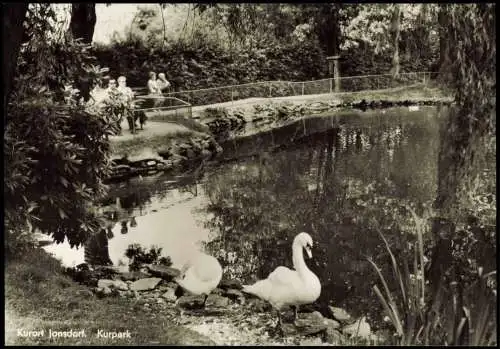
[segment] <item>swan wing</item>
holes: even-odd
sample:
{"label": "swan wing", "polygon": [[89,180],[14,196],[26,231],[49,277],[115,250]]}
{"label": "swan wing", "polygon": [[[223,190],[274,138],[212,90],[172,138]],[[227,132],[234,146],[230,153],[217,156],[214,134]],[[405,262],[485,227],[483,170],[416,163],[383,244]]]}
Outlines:
{"label": "swan wing", "polygon": [[300,282],[301,281],[299,275],[296,271],[283,266],[279,266],[268,276],[267,280],[271,281],[273,284],[280,285],[289,285],[294,284],[298,281]]}

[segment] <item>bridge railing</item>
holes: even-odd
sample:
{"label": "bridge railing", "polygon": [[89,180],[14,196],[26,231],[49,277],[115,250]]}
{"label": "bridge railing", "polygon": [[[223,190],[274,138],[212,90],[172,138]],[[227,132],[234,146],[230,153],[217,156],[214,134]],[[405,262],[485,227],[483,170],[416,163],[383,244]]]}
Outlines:
{"label": "bridge railing", "polygon": [[391,74],[368,75],[344,77],[339,78],[339,90],[335,88],[337,78],[329,78],[317,80],[297,82],[285,81],[268,81],[226,86],[184,91],[180,91],[167,93],[162,96],[155,96],[147,95],[147,88],[133,88],[138,99],[147,100],[141,110],[174,111],[178,109],[177,113],[187,113],[192,116],[192,106],[197,106],[236,101],[241,99],[265,97],[280,97],[336,93],[386,89],[409,86],[417,84],[426,84],[437,77],[437,73],[427,72],[410,72],[408,73],[400,73],[396,78]]}
{"label": "bridge railing", "polygon": [[168,96],[137,95],[134,100],[135,104],[134,112],[143,112],[160,113],[168,118],[168,116],[191,118],[192,116],[192,108],[191,104],[176,97]]}
{"label": "bridge railing", "polygon": [[[306,95],[345,92],[354,92],[368,90],[386,89],[407,86],[420,83],[426,83],[435,78],[437,73],[425,72],[411,72],[409,73],[400,73],[396,78],[391,74],[369,75],[344,77],[338,78],[340,87],[338,91],[335,90],[335,85],[337,78],[329,78],[318,80],[298,82],[284,81],[268,81],[202,89],[172,92],[163,95],[167,97],[175,97],[185,101],[194,106],[207,105],[211,104],[229,102],[248,98],[271,97],[280,97]],[[138,88],[134,91],[144,93],[145,88]]]}

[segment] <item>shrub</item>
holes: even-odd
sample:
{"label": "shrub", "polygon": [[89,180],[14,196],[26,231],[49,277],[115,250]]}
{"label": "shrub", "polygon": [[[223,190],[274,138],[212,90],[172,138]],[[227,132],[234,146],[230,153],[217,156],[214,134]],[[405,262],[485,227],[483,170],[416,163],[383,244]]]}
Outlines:
{"label": "shrub", "polygon": [[[7,109],[7,122],[4,134],[4,165],[5,225],[8,236],[6,252],[13,255],[22,251],[21,245],[27,233],[37,230],[50,235],[59,243],[67,239],[71,246],[79,245],[87,239],[88,235],[98,230],[100,223],[92,207],[94,200],[104,194],[106,188],[102,182],[108,171],[108,158],[110,154],[109,135],[115,132],[116,127],[108,115],[87,109],[84,103],[84,91],[77,91],[69,86],[79,85],[92,86],[102,77],[102,70],[95,67],[95,57],[89,54],[89,46],[66,37],[59,40],[51,39],[49,32],[53,32],[49,20],[53,13],[41,11],[38,16],[29,16],[27,21],[33,24],[32,38],[21,49],[13,93]],[[32,4],[35,13],[37,8],[48,10],[46,4]]]}
{"label": "shrub", "polygon": [[125,252],[125,256],[131,260],[128,268],[132,271],[136,271],[140,269],[143,264],[155,264],[167,266],[171,266],[172,264],[170,257],[165,257],[161,256],[162,248],[152,246],[148,251],[138,244],[130,244]]}

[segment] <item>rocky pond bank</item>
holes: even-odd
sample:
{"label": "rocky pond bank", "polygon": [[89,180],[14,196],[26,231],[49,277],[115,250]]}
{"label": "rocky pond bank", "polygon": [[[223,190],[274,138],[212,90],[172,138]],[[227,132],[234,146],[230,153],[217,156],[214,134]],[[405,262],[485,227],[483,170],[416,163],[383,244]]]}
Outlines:
{"label": "rocky pond bank", "polygon": [[217,345],[272,344],[311,345],[336,345],[358,343],[381,343],[383,339],[382,335],[373,333],[365,317],[354,319],[346,310],[329,305],[314,305],[301,307],[295,323],[292,310],[283,312],[283,336],[278,336],[275,331],[276,316],[268,303],[241,291],[243,285],[237,280],[223,279],[215,290],[206,298],[185,293],[173,280],[180,272],[175,268],[154,264],[143,265],[140,271],[122,272],[113,267],[105,266],[90,268],[86,263],[65,271],[75,280],[87,286],[87,296],[95,298],[96,302],[110,298],[120,298],[128,302],[130,307],[149,314],[153,317],[159,313],[171,312],[174,322],[209,338]]}
{"label": "rocky pond bank", "polygon": [[355,93],[344,93],[336,95],[300,96],[252,102],[243,100],[231,106],[214,106],[198,107],[193,119],[188,117],[159,112],[150,113],[144,130],[139,131],[139,136],[119,136],[112,139],[113,154],[111,172],[107,181],[114,182],[137,176],[145,176],[161,172],[175,172],[195,168],[204,161],[215,160],[223,152],[223,143],[238,138],[265,132],[285,126],[290,123],[313,117],[327,116],[348,110],[358,113],[373,110],[389,110],[389,108],[404,107],[414,110],[424,106],[450,105],[453,99],[437,87],[414,86],[396,89],[375,91],[363,91]]}

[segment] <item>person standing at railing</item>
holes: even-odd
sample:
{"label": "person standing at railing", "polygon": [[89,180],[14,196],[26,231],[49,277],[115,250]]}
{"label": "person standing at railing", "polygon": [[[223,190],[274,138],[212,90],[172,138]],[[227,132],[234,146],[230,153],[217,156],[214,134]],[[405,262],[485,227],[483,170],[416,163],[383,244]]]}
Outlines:
{"label": "person standing at railing", "polygon": [[[164,73],[160,73],[158,76],[158,78],[157,83],[162,95],[163,95],[170,92],[171,84],[166,78],[166,77]],[[161,100],[162,107],[163,106],[165,106],[165,100]],[[156,103],[156,105],[154,106],[156,106],[160,103]]]}
{"label": "person standing at railing", "polygon": [[158,81],[155,72],[150,72],[149,75],[150,79],[148,81],[147,85],[148,89],[148,93],[150,97],[149,100],[151,101],[147,104],[150,104],[152,108],[157,107],[160,103],[161,105],[161,99],[157,97],[160,97],[162,93],[160,88],[159,87]]}
{"label": "person standing at railing", "polygon": [[133,102],[134,94],[131,88],[126,85],[126,77],[121,75],[118,79],[118,86],[117,90],[122,94],[124,102],[130,107],[125,109],[126,117],[131,133],[135,133],[136,128],[135,119],[133,111],[133,105],[132,107]]}
{"label": "person standing at railing", "polygon": [[161,93],[161,91],[158,85],[158,83],[155,72],[150,72],[149,75],[149,79],[147,83],[148,93],[151,95],[160,95]]}
{"label": "person standing at railing", "polygon": [[159,73],[157,83],[157,85],[161,93],[168,93],[171,86],[171,84],[166,78],[165,74],[163,73]]}

